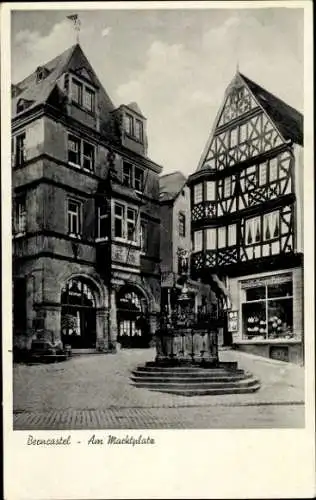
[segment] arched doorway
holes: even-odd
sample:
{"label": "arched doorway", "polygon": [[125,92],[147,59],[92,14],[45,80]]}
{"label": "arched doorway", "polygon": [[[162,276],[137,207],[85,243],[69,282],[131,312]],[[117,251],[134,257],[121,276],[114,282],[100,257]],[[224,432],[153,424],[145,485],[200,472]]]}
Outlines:
{"label": "arched doorway", "polygon": [[118,341],[122,347],[129,348],[148,347],[151,338],[148,317],[148,307],[147,300],[136,287],[128,286],[124,286],[117,294],[116,302],[117,306]]}
{"label": "arched doorway", "polygon": [[69,280],[63,288],[61,294],[61,326],[62,340],[64,344],[68,344],[75,349],[87,349],[96,347],[96,304],[94,292],[86,282],[79,278],[74,278]]}

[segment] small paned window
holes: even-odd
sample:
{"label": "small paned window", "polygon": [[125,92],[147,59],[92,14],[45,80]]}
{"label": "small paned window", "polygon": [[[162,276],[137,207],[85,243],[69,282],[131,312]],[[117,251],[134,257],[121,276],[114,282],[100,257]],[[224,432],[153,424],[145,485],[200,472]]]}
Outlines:
{"label": "small paned window", "polygon": [[215,182],[213,181],[207,181],[206,186],[206,195],[207,201],[215,201]]}
{"label": "small paned window", "polygon": [[124,230],[123,226],[124,218],[124,213],[125,209],[124,205],[119,204],[115,202],[114,209],[114,236],[116,237],[123,238],[124,236]]}
{"label": "small paned window", "polygon": [[206,249],[211,250],[217,249],[216,248],[216,228],[208,228],[206,231]]}
{"label": "small paned window", "polygon": [[127,233],[127,237],[128,241],[135,241],[136,239],[136,230],[135,232],[136,224],[136,210],[135,210],[131,208],[127,208],[127,216],[126,221]]}
{"label": "small paned window", "polygon": [[97,231],[98,238],[106,238],[108,235],[108,212],[107,205],[103,205],[98,207],[98,233]]}
{"label": "small paned window", "polygon": [[72,80],[72,101],[81,106],[82,106],[82,92],[83,88],[82,84],[73,79]]}
{"label": "small paned window", "polygon": [[94,169],[94,145],[93,147],[90,143],[83,142],[83,168],[93,172]]}
{"label": "small paned window", "polygon": [[68,136],[68,162],[74,165],[79,166],[80,166],[81,162],[81,157],[80,159],[81,153],[81,143],[80,139],[77,138],[72,136]]}
{"label": "small paned window", "polygon": [[194,204],[198,204],[202,202],[203,198],[203,184],[201,183],[194,186]]}
{"label": "small paned window", "polygon": [[83,107],[89,111],[92,112],[94,112],[95,93],[90,88],[86,87],[84,87],[83,98]]}
{"label": "small paned window", "polygon": [[136,139],[140,142],[143,142],[143,124],[141,120],[135,119],[135,135]]}
{"label": "small paned window", "polygon": [[128,187],[133,187],[132,184],[132,176],[133,178],[132,166],[130,163],[126,162],[124,162],[123,165],[123,184]]}
{"label": "small paned window", "polygon": [[81,212],[82,207],[82,203],[74,200],[68,200],[68,231],[69,235],[79,237],[81,236],[82,229]]}
{"label": "small paned window", "polygon": [[26,153],[25,146],[26,136],[25,132],[22,133],[16,136],[16,166],[20,166],[23,165],[26,159]]}
{"label": "small paned window", "polygon": [[24,196],[16,199],[16,204],[15,223],[16,227],[15,228],[15,233],[19,235],[25,234],[26,230],[26,201]]}
{"label": "small paned window", "polygon": [[133,134],[133,116],[128,114],[125,114],[124,117],[124,123],[125,131],[128,135],[132,136]]}
{"label": "small paned window", "polygon": [[143,191],[144,177],[144,172],[142,169],[135,167],[134,182],[134,186],[135,190],[141,192]]}
{"label": "small paned window", "polygon": [[218,248],[221,248],[226,247],[226,227],[224,226],[218,228],[218,245],[217,243]]}
{"label": "small paned window", "polygon": [[194,251],[201,251],[203,246],[203,232],[200,230],[194,232]]}

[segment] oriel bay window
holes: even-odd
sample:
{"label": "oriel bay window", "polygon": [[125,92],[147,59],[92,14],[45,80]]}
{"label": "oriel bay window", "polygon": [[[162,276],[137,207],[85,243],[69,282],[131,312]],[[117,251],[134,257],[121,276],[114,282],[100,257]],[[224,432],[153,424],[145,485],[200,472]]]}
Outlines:
{"label": "oriel bay window", "polygon": [[293,330],[293,289],[292,274],[286,273],[265,278],[260,278],[246,281],[241,283],[241,293],[242,315],[243,335],[244,339],[255,340],[285,339],[294,338],[295,334]]}
{"label": "oriel bay window", "polygon": [[114,205],[114,237],[116,238],[123,239],[128,241],[135,242],[136,240],[136,230],[137,214],[137,210],[124,204],[115,202]]}
{"label": "oriel bay window", "polygon": [[203,184],[201,183],[194,186],[194,201],[193,201],[195,205],[201,203],[203,200]]}
{"label": "oriel bay window", "polygon": [[227,226],[221,226],[214,228],[208,228],[206,231],[206,249],[210,250],[214,250],[234,246],[236,245],[236,236],[237,228],[236,224],[231,224]]}
{"label": "oriel bay window", "polygon": [[68,224],[68,233],[70,236],[80,238],[82,231],[82,203],[78,201],[74,200],[68,200],[67,204]]}
{"label": "oriel bay window", "polygon": [[97,230],[97,237],[100,239],[104,239],[108,237],[109,226],[108,228],[109,219],[108,208],[106,204],[104,204],[97,207],[97,219],[98,223]]}

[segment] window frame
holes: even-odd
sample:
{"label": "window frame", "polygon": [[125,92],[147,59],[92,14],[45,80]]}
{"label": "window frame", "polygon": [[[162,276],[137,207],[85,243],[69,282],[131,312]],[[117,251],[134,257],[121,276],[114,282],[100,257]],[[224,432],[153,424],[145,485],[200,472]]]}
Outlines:
{"label": "window frame", "polygon": [[[101,220],[109,220],[109,217],[108,208],[106,204],[102,205],[98,205],[97,208],[97,240],[100,241],[106,241],[108,238],[108,233],[106,233],[103,237],[101,234]],[[104,208],[105,208],[105,213],[101,215],[101,209]]]}
{"label": "window frame", "polygon": [[[114,240],[115,240],[131,244],[136,246],[139,245],[139,238],[137,238],[139,222],[138,212],[137,208],[126,203],[120,200],[112,200],[112,208],[111,208],[113,216],[112,217],[112,232]],[[115,231],[115,223],[116,219],[121,220],[122,236],[116,236]],[[128,224],[134,223],[134,231],[133,229],[134,239],[128,239]],[[122,207],[122,215],[118,215],[114,212],[116,207]],[[134,219],[128,217],[128,211],[130,210],[134,212]]]}
{"label": "window frame", "polygon": [[144,122],[141,118],[136,116],[128,111],[124,111],[123,121],[124,129],[124,133],[130,138],[134,140],[139,143],[144,144]]}
{"label": "window frame", "polygon": [[[78,169],[84,170],[86,172],[94,173],[95,169],[96,147],[94,144],[69,132],[68,131],[67,138],[67,152],[68,154],[67,163],[72,166]],[[69,148],[69,141],[73,141],[75,143],[79,144],[79,151],[77,154],[79,157],[79,164],[69,160],[69,151],[71,151]],[[88,159],[88,156],[84,154],[84,150],[85,146],[89,146],[92,152],[91,163],[91,168],[84,167],[84,163],[85,159]]]}
{"label": "window frame", "polygon": [[[83,202],[80,200],[73,198],[67,198],[67,223],[68,235],[72,238],[74,238],[81,239],[82,235],[83,223],[82,217],[83,207]],[[76,222],[78,231],[76,232],[72,230],[74,229],[73,224],[74,217],[75,215],[78,219],[77,224]],[[77,206],[77,210],[76,212],[72,211],[69,206],[71,202],[72,203]]]}
{"label": "window frame", "polygon": [[203,202],[203,182],[200,183],[196,184],[195,184],[193,188],[193,205],[197,205]]}
{"label": "window frame", "polygon": [[[13,136],[14,144],[14,153],[15,157],[14,166],[16,167],[20,167],[24,165],[26,160],[26,132],[25,130],[23,131],[18,133],[17,135]],[[19,144],[19,140],[23,137],[23,147],[21,148]]]}
{"label": "window frame", "polygon": [[[24,193],[23,195],[19,195],[15,198],[14,217],[14,236],[17,237],[25,235],[27,231],[27,215],[26,200],[26,196]],[[21,205],[23,208],[23,210],[20,209]]]}
{"label": "window frame", "polygon": [[186,236],[186,216],[183,212],[179,212],[178,215],[178,234],[180,238],[185,238]]}

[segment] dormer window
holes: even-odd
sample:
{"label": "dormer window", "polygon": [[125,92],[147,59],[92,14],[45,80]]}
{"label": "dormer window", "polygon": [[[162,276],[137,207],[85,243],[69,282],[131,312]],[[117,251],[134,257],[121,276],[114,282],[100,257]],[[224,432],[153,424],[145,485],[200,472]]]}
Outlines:
{"label": "dormer window", "polygon": [[45,79],[48,73],[48,70],[44,67],[38,67],[36,71],[36,79],[37,83],[41,82],[44,78]]}
{"label": "dormer window", "polygon": [[94,114],[95,108],[95,91],[86,85],[74,78],[72,78],[71,87],[71,96],[72,102],[89,112]]}
{"label": "dormer window", "polygon": [[135,119],[135,136],[138,141],[143,142],[143,125],[141,120]]}
{"label": "dormer window", "polygon": [[128,114],[125,114],[125,118],[124,122],[125,126],[125,131],[128,135],[133,136],[133,116]]}
{"label": "dormer window", "polygon": [[143,125],[143,121],[140,119],[135,117],[131,114],[129,113],[125,113],[124,116],[124,128],[126,135],[130,137],[139,142],[143,143],[144,139]]}

